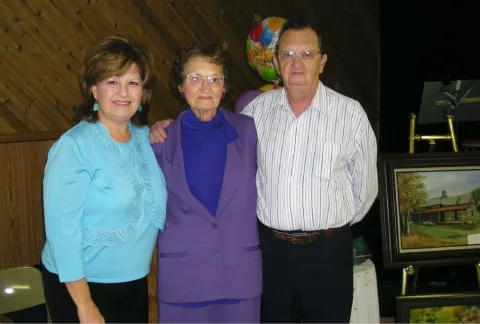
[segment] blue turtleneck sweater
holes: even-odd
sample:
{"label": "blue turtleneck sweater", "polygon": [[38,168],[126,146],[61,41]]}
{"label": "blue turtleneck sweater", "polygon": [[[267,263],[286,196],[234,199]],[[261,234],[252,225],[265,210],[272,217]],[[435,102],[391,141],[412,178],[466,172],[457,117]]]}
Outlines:
{"label": "blue turtleneck sweater", "polygon": [[[210,121],[204,122],[200,121],[189,107],[183,117],[181,125],[181,139],[186,179],[189,190],[198,201],[203,204],[213,217],[215,218],[222,187],[227,155],[227,145],[238,137],[238,133],[225,119],[222,111],[218,108],[214,118]],[[224,299],[220,300],[191,303],[168,303],[172,305],[186,307],[201,307],[213,304],[234,304],[240,301],[236,299]]]}
{"label": "blue turtleneck sweater", "polygon": [[212,216],[215,216],[222,187],[224,173],[227,155],[227,146],[228,140],[224,133],[224,122],[223,114],[219,109],[212,120],[205,122],[200,121],[196,116],[191,109],[188,109],[182,120],[181,129],[181,137],[186,180],[189,188],[194,197],[205,206]]}

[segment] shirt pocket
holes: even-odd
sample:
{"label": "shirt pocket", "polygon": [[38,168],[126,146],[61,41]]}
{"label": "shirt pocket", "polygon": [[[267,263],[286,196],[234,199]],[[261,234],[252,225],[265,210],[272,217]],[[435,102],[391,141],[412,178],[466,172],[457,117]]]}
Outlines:
{"label": "shirt pocket", "polygon": [[334,172],[336,170],[342,147],[341,144],[335,143],[327,143],[323,142],[317,144],[315,148],[314,175],[322,179],[328,181],[333,180]]}

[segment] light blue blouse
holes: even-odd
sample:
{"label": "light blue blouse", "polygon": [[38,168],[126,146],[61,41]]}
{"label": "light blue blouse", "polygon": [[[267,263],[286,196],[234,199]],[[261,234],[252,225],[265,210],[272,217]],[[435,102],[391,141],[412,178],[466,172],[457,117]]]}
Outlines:
{"label": "light blue blouse", "polygon": [[113,140],[101,122],[92,123],[81,122],[63,135],[50,149],[44,176],[43,194],[45,223],[47,241],[42,253],[42,262],[48,270],[59,275],[61,283],[85,278],[90,282],[110,283],[130,281],[145,277],[148,273],[159,229],[163,229],[165,217],[167,194],[165,179],[157,163],[148,140],[149,127],[136,127],[130,124],[131,138],[128,143],[119,143]]}

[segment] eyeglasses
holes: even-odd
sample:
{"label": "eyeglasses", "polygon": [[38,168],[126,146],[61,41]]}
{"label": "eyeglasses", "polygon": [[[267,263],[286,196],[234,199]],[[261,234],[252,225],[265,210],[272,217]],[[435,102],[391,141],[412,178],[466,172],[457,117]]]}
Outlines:
{"label": "eyeglasses", "polygon": [[217,87],[223,85],[224,81],[224,75],[217,74],[213,74],[208,76],[203,76],[199,74],[195,73],[190,73],[192,74],[187,75],[185,79],[186,79],[189,85],[193,87],[197,87],[201,85],[206,78],[211,87]]}
{"label": "eyeglasses", "polygon": [[280,60],[285,61],[292,61],[295,59],[296,55],[299,55],[302,60],[302,61],[306,61],[313,60],[317,54],[322,53],[319,51],[305,50],[301,52],[294,52],[290,50],[279,50],[279,52],[278,56]]}

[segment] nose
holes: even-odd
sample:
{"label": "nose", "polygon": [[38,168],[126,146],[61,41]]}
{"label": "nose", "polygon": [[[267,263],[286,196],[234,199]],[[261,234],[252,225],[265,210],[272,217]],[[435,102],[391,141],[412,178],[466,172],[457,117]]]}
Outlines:
{"label": "nose", "polygon": [[292,65],[294,66],[298,66],[302,64],[303,64],[303,60],[301,59],[300,54],[296,54],[294,58],[293,57]]}
{"label": "nose", "polygon": [[201,84],[200,87],[202,90],[203,91],[207,92],[208,91],[211,89],[210,83],[209,83],[207,78],[205,78]]}
{"label": "nose", "polygon": [[128,84],[126,83],[121,83],[120,81],[119,85],[118,94],[123,97],[127,96],[128,94]]}

